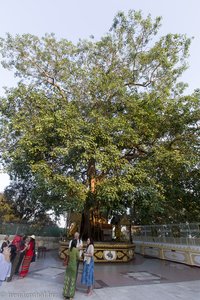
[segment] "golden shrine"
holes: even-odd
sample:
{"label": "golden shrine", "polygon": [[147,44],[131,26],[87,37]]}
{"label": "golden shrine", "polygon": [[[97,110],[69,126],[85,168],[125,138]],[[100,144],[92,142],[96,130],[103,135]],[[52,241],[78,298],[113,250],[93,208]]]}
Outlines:
{"label": "golden shrine", "polygon": [[[103,263],[107,262],[114,263],[118,262],[125,263],[130,261],[134,258],[134,254],[135,246],[134,244],[127,241],[119,242],[117,238],[115,241],[112,240],[113,234],[117,234],[119,238],[122,234],[121,229],[121,225],[114,226],[111,224],[106,223],[105,219],[101,217],[100,221],[96,219],[93,225],[92,229],[96,236],[100,238],[101,242],[94,242],[94,258],[95,262]],[[69,239],[71,239],[76,231],[79,231],[80,217],[81,216],[73,215],[71,221],[73,221],[70,227],[69,232]],[[68,245],[69,247],[69,241],[60,241],[59,253],[60,259],[65,259],[67,255]],[[83,248],[86,249],[86,243],[84,243]],[[125,223],[124,220],[121,222]],[[127,226],[127,224],[123,225]]]}
{"label": "golden shrine", "polygon": [[[102,263],[109,262],[121,262],[123,263],[131,261],[134,257],[134,253],[135,245],[133,244],[127,243],[121,242],[123,243],[107,242],[95,242],[94,245],[94,261],[97,262],[104,262]],[[65,259],[67,255],[67,251],[69,243],[70,242],[66,242],[60,241],[59,255],[61,259]],[[84,242],[84,247],[85,249],[86,245]]]}

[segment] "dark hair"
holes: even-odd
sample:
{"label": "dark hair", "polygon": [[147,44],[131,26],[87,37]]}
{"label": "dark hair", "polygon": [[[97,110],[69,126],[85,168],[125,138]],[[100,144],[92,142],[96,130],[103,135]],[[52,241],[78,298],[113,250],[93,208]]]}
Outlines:
{"label": "dark hair", "polygon": [[77,240],[75,239],[73,239],[71,243],[70,251],[72,251],[72,248],[76,248],[77,244]]}
{"label": "dark hair", "polygon": [[25,241],[27,239],[27,235],[23,235],[23,238],[21,238]]}
{"label": "dark hair", "polygon": [[90,239],[90,242],[88,246],[87,244],[86,250],[89,246],[89,245],[93,245],[94,247],[94,242],[93,238],[89,237],[87,238]]}

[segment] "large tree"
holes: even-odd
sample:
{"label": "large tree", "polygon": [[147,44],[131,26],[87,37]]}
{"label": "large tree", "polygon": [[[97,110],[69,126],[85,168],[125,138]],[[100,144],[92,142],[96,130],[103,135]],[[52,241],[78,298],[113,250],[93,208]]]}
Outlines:
{"label": "large tree", "polygon": [[[198,157],[199,153],[198,142],[199,92],[189,96],[183,94],[185,85],[178,81],[185,68],[190,40],[185,35],[169,34],[159,38],[157,34],[160,26],[160,18],[152,20],[150,16],[143,18],[141,12],[130,11],[127,16],[122,12],[117,14],[108,34],[97,41],[92,37],[88,40],[80,40],[76,45],[64,39],[58,41],[53,34],[40,38],[29,34],[13,37],[8,34],[6,38],[1,40],[2,65],[6,68],[15,70],[15,75],[21,79],[16,88],[6,89],[6,96],[1,99],[1,129],[2,159],[9,173],[15,178],[24,178],[28,171],[35,184],[35,193],[40,196],[40,202],[50,206],[58,212],[72,210],[83,211],[84,224],[81,232],[86,236],[91,233],[91,221],[103,211],[110,213],[124,211],[128,208],[132,208],[135,220],[141,223],[159,221],[159,218],[166,216],[167,205],[174,206],[173,200],[169,193],[169,186],[173,192],[179,184],[176,174],[182,170],[191,175],[198,171]],[[182,190],[186,194],[189,188],[186,184]],[[176,205],[180,200],[175,198]],[[192,185],[190,191],[194,190]]]}

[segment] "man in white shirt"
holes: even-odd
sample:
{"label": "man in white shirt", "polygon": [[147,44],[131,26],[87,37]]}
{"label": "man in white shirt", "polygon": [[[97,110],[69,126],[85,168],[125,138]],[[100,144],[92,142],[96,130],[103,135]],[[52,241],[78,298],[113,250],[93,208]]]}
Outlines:
{"label": "man in white shirt", "polygon": [[[75,232],[74,237],[75,240],[77,240],[77,244],[76,248],[78,248],[79,252],[80,259],[82,257],[83,249],[82,251],[83,247],[83,243],[81,239],[79,238],[80,236],[81,235],[77,232]],[[70,240],[69,245],[69,249],[70,249],[72,241],[73,240]]]}

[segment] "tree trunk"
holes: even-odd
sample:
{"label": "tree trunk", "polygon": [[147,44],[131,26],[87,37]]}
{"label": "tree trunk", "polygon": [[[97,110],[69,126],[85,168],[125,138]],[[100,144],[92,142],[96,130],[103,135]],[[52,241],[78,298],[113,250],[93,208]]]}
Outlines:
{"label": "tree trunk", "polygon": [[90,214],[90,210],[85,208],[83,212],[82,213],[81,225],[80,230],[80,235],[83,240],[87,240],[88,237],[91,237],[91,231]]}

